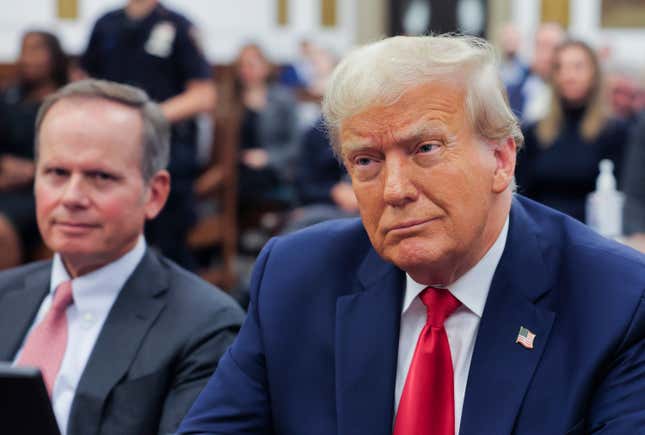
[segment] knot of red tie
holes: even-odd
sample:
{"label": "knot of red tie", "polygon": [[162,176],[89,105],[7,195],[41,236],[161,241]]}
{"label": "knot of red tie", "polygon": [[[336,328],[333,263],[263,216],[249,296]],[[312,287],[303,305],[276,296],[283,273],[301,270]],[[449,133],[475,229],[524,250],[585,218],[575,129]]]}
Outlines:
{"label": "knot of red tie", "polygon": [[433,327],[443,327],[445,320],[462,304],[446,289],[428,287],[420,293],[420,298],[426,307],[427,311],[427,323]]}
{"label": "knot of red tie", "polygon": [[420,334],[409,369],[398,409],[393,435],[455,435],[454,411],[454,370],[452,365],[451,352],[444,324],[445,321],[461,304],[448,290],[428,287],[419,295],[427,310],[427,321]]}

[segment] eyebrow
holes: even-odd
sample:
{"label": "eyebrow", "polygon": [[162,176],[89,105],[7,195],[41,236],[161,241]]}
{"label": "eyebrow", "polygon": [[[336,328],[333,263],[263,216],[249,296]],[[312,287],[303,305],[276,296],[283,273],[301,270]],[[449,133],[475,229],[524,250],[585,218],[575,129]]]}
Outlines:
{"label": "eyebrow", "polygon": [[[112,175],[116,177],[124,177],[123,172],[121,168],[109,168],[95,165],[91,165],[80,169],[80,172],[85,175],[98,172],[103,172]],[[43,162],[41,166],[44,169],[60,168],[61,169],[70,170],[68,165],[64,162],[56,161],[51,161],[47,162]]]}
{"label": "eyebrow", "polygon": [[[449,141],[453,141],[456,135],[449,132],[444,123],[433,120],[420,121],[416,123],[399,133],[396,142],[402,144],[413,142],[418,142],[429,137],[438,137],[445,138]],[[370,148],[374,147],[372,137],[354,134],[349,134],[350,138],[341,143],[342,154],[358,151],[362,149]]]}
{"label": "eyebrow", "polygon": [[429,122],[415,124],[407,130],[405,130],[401,136],[403,137],[403,141],[417,140],[425,137],[432,136],[436,136],[447,137],[454,136],[449,134],[447,129],[443,123],[441,126],[428,125],[430,124],[434,124],[436,123],[431,121]]}
{"label": "eyebrow", "polygon": [[346,153],[360,150],[372,147],[373,141],[368,138],[360,136],[356,136],[346,141],[341,143],[341,154],[346,154]]}

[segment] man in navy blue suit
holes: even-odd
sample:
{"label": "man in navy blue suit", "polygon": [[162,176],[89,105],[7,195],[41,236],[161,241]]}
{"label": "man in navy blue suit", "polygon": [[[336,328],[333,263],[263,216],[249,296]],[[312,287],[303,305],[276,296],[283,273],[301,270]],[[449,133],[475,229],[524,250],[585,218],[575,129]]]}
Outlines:
{"label": "man in navy blue suit", "polygon": [[255,265],[248,317],[240,333],[180,428],[181,434],[295,434],[394,435],[640,433],[645,431],[645,257],[595,234],[578,222],[513,193],[516,151],[523,141],[517,122],[506,102],[490,45],[472,37],[393,37],[356,50],[336,68],[325,97],[324,112],[335,150],[350,174],[362,219],[329,222],[269,242]]}

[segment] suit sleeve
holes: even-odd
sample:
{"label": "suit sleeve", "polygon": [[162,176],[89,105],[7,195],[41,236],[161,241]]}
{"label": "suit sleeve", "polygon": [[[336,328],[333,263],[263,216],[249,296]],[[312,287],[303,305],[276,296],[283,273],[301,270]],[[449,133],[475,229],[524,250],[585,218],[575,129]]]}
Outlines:
{"label": "suit sleeve", "polygon": [[258,294],[261,286],[263,273],[273,245],[274,240],[269,242],[260,255],[254,270],[251,286],[251,299],[246,319],[236,340],[222,358],[216,372],[206,386],[182,423],[179,430],[179,435],[198,434],[273,434],[266,366],[258,307]]}
{"label": "suit sleeve", "polygon": [[641,433],[645,427],[645,296],[640,302],[636,310],[624,341],[617,356],[608,370],[608,374],[602,379],[593,397],[588,418],[588,430],[584,433],[605,434],[631,434]]}
{"label": "suit sleeve", "polygon": [[195,337],[186,347],[181,358],[178,362],[176,371],[171,388],[164,402],[159,428],[159,434],[174,433],[189,409],[210,378],[222,356],[234,340],[243,319],[243,313],[240,308],[232,305],[223,308],[207,319],[207,323],[196,329]]}

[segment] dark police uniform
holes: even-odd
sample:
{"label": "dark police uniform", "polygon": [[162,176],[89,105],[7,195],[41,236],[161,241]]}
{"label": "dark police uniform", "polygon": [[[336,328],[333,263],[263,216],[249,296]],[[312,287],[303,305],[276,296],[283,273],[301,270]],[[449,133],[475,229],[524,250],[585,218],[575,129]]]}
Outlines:
{"label": "dark police uniform", "polygon": [[[142,88],[156,101],[162,102],[183,92],[187,83],[194,79],[211,79],[212,72],[193,36],[194,28],[187,18],[158,4],[147,17],[137,20],[130,19],[123,9],[112,11],[99,18],[93,29],[87,49],[81,58],[81,66],[92,77],[129,84]],[[186,231],[194,223],[192,191],[192,184],[197,173],[196,154],[197,125],[193,119],[172,124],[171,155],[169,170],[172,176],[172,191],[167,204],[158,218],[147,226],[147,235],[151,242],[159,246],[164,254],[186,266],[190,266],[184,242]]]}

